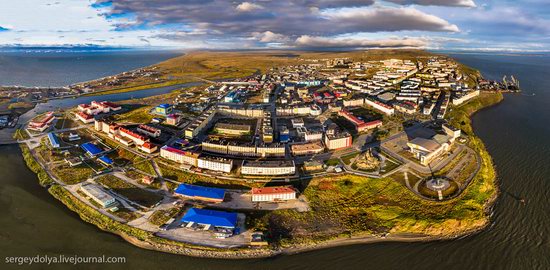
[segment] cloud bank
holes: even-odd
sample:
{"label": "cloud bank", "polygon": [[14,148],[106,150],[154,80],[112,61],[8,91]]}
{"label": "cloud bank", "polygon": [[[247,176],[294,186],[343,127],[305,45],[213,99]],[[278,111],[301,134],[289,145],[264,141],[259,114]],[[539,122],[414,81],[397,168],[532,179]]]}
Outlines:
{"label": "cloud bank", "polygon": [[[283,43],[287,46],[299,46],[303,45],[293,41],[305,36],[311,36],[328,38],[336,36],[357,33],[399,32],[406,31],[448,32],[452,33],[460,31],[458,26],[446,20],[411,7],[382,6],[373,0],[346,0],[338,1],[316,0],[278,1],[254,1],[234,2],[223,0],[161,0],[157,1],[141,0],[114,0],[110,1],[98,0],[94,6],[105,6],[109,2],[108,8],[103,11],[103,16],[110,18],[126,15],[134,19],[115,23],[116,29],[120,31],[137,28],[152,28],[164,25],[172,26],[171,32],[157,35],[157,38],[181,41],[187,39],[191,36],[207,41],[218,40],[245,40],[260,43]],[[443,5],[450,5],[449,1],[438,1]]]}

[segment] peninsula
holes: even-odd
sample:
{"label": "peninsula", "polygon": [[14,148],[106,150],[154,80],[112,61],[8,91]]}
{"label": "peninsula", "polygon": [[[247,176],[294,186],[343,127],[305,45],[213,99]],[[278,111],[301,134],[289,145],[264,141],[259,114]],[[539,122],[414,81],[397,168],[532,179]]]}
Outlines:
{"label": "peninsula", "polygon": [[[346,52],[193,52],[138,71],[75,85],[67,89],[98,94],[96,101],[38,115],[19,129],[16,135],[28,166],[52,195],[89,222],[103,230],[117,234],[138,247],[192,256],[224,258],[248,258],[265,257],[339,245],[385,241],[424,241],[455,238],[481,230],[488,225],[492,203],[498,194],[492,159],[470,125],[470,116],[481,109],[502,101],[501,84],[485,81],[479,72],[443,55],[407,50],[373,50]],[[152,87],[182,84],[195,81],[200,85],[176,90],[168,94],[116,102],[102,99],[100,94],[142,90]]]}

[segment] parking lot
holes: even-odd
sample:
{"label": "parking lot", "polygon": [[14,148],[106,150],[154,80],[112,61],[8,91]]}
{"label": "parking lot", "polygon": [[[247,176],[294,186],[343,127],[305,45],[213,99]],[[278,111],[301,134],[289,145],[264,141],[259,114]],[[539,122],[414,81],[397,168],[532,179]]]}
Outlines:
{"label": "parking lot", "polygon": [[160,231],[156,234],[157,236],[173,240],[192,244],[222,248],[235,248],[249,245],[250,243],[251,232],[246,230],[245,225],[245,214],[239,213],[238,216],[238,226],[241,233],[224,239],[216,238],[212,230],[205,230],[194,228],[189,228],[181,227],[182,225],[181,219],[184,214],[177,216],[174,221],[168,226],[166,230]]}

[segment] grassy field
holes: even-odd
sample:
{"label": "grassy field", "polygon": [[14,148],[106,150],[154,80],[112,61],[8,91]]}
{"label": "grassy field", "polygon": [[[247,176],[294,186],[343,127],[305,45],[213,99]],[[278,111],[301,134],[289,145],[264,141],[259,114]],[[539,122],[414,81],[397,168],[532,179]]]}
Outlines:
{"label": "grassy field", "polygon": [[13,138],[17,140],[25,140],[30,138],[30,137],[26,131],[22,129],[16,129],[15,134],[14,132]]}
{"label": "grassy field", "polygon": [[354,153],[344,156],[342,156],[341,159],[346,165],[350,165],[352,159],[353,159],[359,155],[361,153]]}
{"label": "grassy field", "polygon": [[150,207],[162,200],[162,196],[158,194],[142,189],[127,182],[112,175],[103,175],[103,176],[96,178],[95,181],[109,188],[115,192],[127,198],[128,199],[146,207]]}
{"label": "grassy field", "polygon": [[[116,121],[121,122],[145,123],[147,123],[151,121],[155,116],[149,113],[149,112],[152,108],[152,106],[143,106],[139,105],[137,106],[133,106],[133,107],[129,109],[129,111],[121,114],[117,114],[115,117]],[[124,106],[127,107],[129,106]]]}
{"label": "grassy field", "polygon": [[52,172],[55,177],[61,181],[66,184],[76,184],[82,182],[91,177],[95,174],[93,170],[86,165],[82,164],[74,167],[71,167],[67,165],[62,165],[52,168]]}
{"label": "grassy field", "polygon": [[144,158],[137,156],[133,161],[133,167],[143,172],[148,173],[146,174],[156,175],[156,173],[153,166],[150,161]]}
{"label": "grassy field", "polygon": [[329,166],[335,166],[340,165],[340,159],[336,158],[332,158],[334,159],[330,159],[325,162],[326,165]]}
{"label": "grassy field", "polygon": [[149,218],[149,222],[155,225],[160,226],[164,224],[171,218],[178,214],[181,209],[178,207],[173,207],[173,208],[162,210],[158,210],[153,213]]}
{"label": "grassy field", "polygon": [[28,168],[36,174],[39,180],[40,185],[44,186],[47,185],[54,183],[53,178],[52,180],[46,172],[34,158],[32,154],[27,146],[21,143],[20,147],[24,159]]}

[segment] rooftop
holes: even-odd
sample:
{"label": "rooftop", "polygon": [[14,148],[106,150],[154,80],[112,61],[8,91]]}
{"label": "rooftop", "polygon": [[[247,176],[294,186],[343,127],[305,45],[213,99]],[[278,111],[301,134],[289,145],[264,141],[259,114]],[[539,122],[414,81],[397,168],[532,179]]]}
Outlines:
{"label": "rooftop", "polygon": [[217,227],[235,228],[237,225],[237,213],[226,212],[222,211],[210,210],[195,208],[190,208],[187,212],[182,218],[182,222],[193,222],[198,224],[209,225]]}
{"label": "rooftop", "polygon": [[296,191],[294,188],[284,186],[286,187],[270,187],[256,188],[252,188],[252,193],[253,195],[264,194],[275,194],[292,193],[296,193]]}
{"label": "rooftop", "polygon": [[244,160],[242,164],[243,168],[244,166],[253,167],[284,167],[295,166],[294,161],[292,160],[268,160],[252,161]]}
{"label": "rooftop", "polygon": [[180,194],[185,196],[194,197],[201,197],[215,199],[219,200],[223,200],[225,196],[225,189],[217,188],[206,187],[194,185],[186,184],[181,184],[174,191],[176,194]]}

